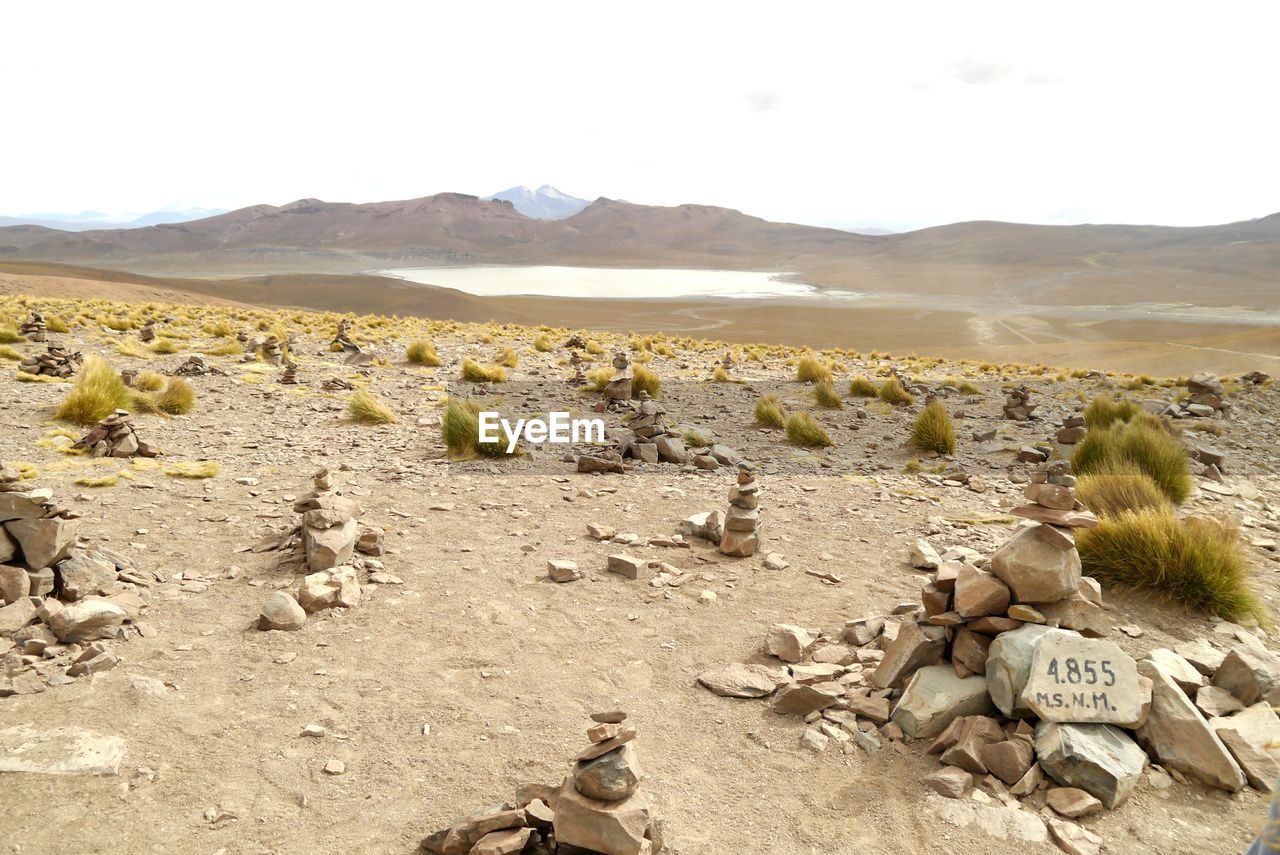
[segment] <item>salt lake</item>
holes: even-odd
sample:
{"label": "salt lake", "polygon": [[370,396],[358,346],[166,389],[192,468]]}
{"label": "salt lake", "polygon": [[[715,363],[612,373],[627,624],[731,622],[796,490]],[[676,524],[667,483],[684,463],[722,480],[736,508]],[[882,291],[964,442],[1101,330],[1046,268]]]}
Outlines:
{"label": "salt lake", "polygon": [[579,298],[672,299],[693,297],[748,298],[813,296],[817,291],[811,286],[784,280],[788,274],[756,271],[602,268],[555,266],[461,266],[456,267],[403,268],[374,271],[379,275],[450,288],[479,296],[549,296]]}

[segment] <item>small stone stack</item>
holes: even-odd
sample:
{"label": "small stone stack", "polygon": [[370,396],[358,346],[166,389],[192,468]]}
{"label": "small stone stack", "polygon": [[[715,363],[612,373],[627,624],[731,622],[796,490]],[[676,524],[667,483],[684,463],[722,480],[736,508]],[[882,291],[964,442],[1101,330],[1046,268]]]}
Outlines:
{"label": "small stone stack", "polygon": [[155,340],[156,336],[155,325],[155,319],[150,319],[139,329],[139,338],[144,343],[149,343]]}
{"label": "small stone stack", "polygon": [[355,519],[363,513],[358,505],[335,489],[333,477],[327,468],[322,468],[313,477],[313,489],[294,502],[294,511],[303,515],[301,530],[305,565],[309,572],[318,573],[346,564],[351,560],[358,536],[358,524]]}
{"label": "small stone stack", "polygon": [[247,346],[250,341],[250,337],[248,333],[243,330],[239,330],[236,335],[236,340],[243,348],[248,349]]}
{"label": "small stone stack", "polygon": [[1191,377],[1187,382],[1188,398],[1174,414],[1180,417],[1211,417],[1220,412],[1225,413],[1229,411],[1231,406],[1227,400],[1224,386],[1218,378],[1209,372],[1202,372]]}
{"label": "small stone stack", "polygon": [[31,310],[28,320],[19,327],[19,333],[29,341],[36,342],[47,342],[47,332],[45,320],[41,313]]}
{"label": "small stone stack", "polygon": [[739,557],[748,557],[754,555],[758,549],[760,540],[759,484],[755,474],[755,466],[742,460],[738,465],[737,484],[732,487],[729,494],[729,508],[724,521],[724,529],[719,541],[719,550],[722,554]]}
{"label": "small stone stack", "polygon": [[19,365],[19,372],[35,375],[41,375],[64,378],[74,375],[82,360],[82,355],[78,352],[72,352],[60,347],[50,344],[45,353],[24,358]]}
{"label": "small stone stack", "polygon": [[583,350],[587,349],[587,343],[584,337],[578,333],[574,333],[563,343],[562,347],[568,349]]}
{"label": "small stone stack", "polygon": [[1062,427],[1055,433],[1055,438],[1058,443],[1066,445],[1073,445],[1082,441],[1085,437],[1087,430],[1084,416],[1079,414],[1075,414],[1064,419]]}
{"label": "small stone stack", "polygon": [[1015,421],[1026,421],[1030,419],[1037,405],[1030,403],[1031,390],[1027,386],[1023,385],[1009,390],[1003,408],[1004,418]]}
{"label": "small stone stack", "polygon": [[298,385],[297,374],[297,363],[292,360],[285,361],[284,369],[281,373],[278,382],[285,385]]}
{"label": "small stone stack", "polygon": [[339,321],[336,334],[330,345],[337,345],[344,350],[354,347],[358,350],[358,346],[349,338],[350,322],[344,318]]}
{"label": "small stone stack", "polygon": [[275,335],[266,338],[260,346],[261,355],[263,360],[271,365],[280,366],[283,360],[283,354],[281,344]]}
{"label": "small stone stack", "polygon": [[210,373],[210,369],[204,357],[198,354],[191,355],[173,371],[174,374],[184,376],[202,376]]}
{"label": "small stone stack", "polygon": [[352,391],[356,388],[351,382],[343,378],[328,378],[323,382],[321,387],[323,391],[333,392],[348,391]]}
{"label": "small stone stack", "polygon": [[667,431],[664,418],[665,408],[657,401],[652,399],[646,390],[641,390],[639,403],[634,407],[636,413],[627,423],[627,429],[630,433],[624,447],[619,449],[624,457],[631,456],[648,463],[658,463],[660,455],[657,440],[661,437],[666,437]]}
{"label": "small stone stack", "polygon": [[624,351],[618,350],[614,355],[612,362],[615,372],[604,390],[606,399],[610,401],[629,401],[632,397],[632,382],[634,375],[630,359]]}
{"label": "small stone stack", "polygon": [[1263,385],[1271,381],[1271,376],[1264,372],[1255,370],[1241,376],[1240,381],[1243,385]]}
{"label": "small stone stack", "polygon": [[71,447],[88,450],[91,456],[96,458],[107,457],[125,458],[137,456],[149,458],[153,458],[159,455],[159,451],[138,438],[132,423],[132,416],[125,410],[116,410],[112,415],[103,420]]}
{"label": "small stone stack", "polygon": [[434,855],[513,855],[520,852],[609,855],[657,855],[665,851],[661,824],[652,817],[648,799],[637,791],[643,777],[635,747],[636,730],[626,724],[626,712],[611,711],[591,714],[595,723],[586,733],[593,744],[579,755],[561,786],[526,785],[519,788],[516,799],[454,821],[420,842],[423,850]]}
{"label": "small stone stack", "polygon": [[569,385],[575,387],[579,387],[586,383],[586,378],[582,368],[584,361],[576,350],[572,351],[569,359],[569,363],[575,374],[568,381]]}

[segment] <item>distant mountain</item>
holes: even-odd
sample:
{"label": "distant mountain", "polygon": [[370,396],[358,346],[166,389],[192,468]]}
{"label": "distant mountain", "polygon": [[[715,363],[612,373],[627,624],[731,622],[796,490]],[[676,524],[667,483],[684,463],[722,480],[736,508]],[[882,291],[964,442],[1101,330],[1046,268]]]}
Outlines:
{"label": "distant mountain", "polygon": [[522,185],[513,187],[491,196],[485,197],[485,201],[497,200],[510,202],[518,211],[528,217],[539,219],[555,220],[570,217],[587,207],[591,203],[586,200],[567,195],[549,185],[543,185],[535,190]]}
{"label": "distant mountain", "polygon": [[0,216],[0,227],[5,226],[31,225],[71,232],[125,228],[139,228],[154,225],[186,222],[226,213],[225,209],[192,208],[188,209],[163,209],[139,215],[135,214],[112,216],[96,211],[84,211],[74,214],[41,213],[11,216]]}

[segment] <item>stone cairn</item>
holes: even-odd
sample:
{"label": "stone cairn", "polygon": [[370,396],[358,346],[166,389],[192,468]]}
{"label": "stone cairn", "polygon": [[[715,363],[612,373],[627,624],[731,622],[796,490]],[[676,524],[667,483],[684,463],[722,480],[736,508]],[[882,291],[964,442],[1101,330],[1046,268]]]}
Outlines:
{"label": "stone cairn", "polygon": [[[302,551],[285,558],[281,565],[296,566],[303,574],[296,596],[279,590],[266,599],[257,626],[263,630],[300,630],[309,614],[329,608],[355,608],[363,598],[355,561],[357,551],[368,556],[383,555],[381,529],[370,527],[361,529],[356,519],[363,513],[357,502],[342,495],[328,469],[322,468],[312,478],[312,489],[295,501],[294,511],[303,515],[300,526],[275,539],[274,548],[298,542]],[[400,584],[401,580],[384,572],[383,564],[374,558],[363,558],[359,564],[371,570],[369,580],[377,584]]]}
{"label": "stone cairn", "polygon": [[149,343],[155,340],[156,336],[155,326],[156,320],[150,319],[139,329],[139,338],[144,343]]}
{"label": "stone cairn", "polygon": [[1188,398],[1179,406],[1173,404],[1166,413],[1176,418],[1196,417],[1201,418],[1211,417],[1219,413],[1228,414],[1232,405],[1227,401],[1224,386],[1216,376],[1207,372],[1202,372],[1191,377],[1187,382]]}
{"label": "stone cairn", "polygon": [[212,373],[212,370],[203,356],[198,354],[191,355],[173,371],[174,374],[182,376],[203,376]]}
{"label": "stone cairn", "polygon": [[330,345],[337,345],[344,350],[348,350],[354,347],[358,352],[359,348],[349,337],[350,323],[346,318],[340,320],[337,326],[337,331]]}
{"label": "stone cairn", "polygon": [[133,426],[132,417],[126,410],[116,410],[112,415],[105,418],[71,447],[86,450],[95,458],[108,457],[125,458],[137,456],[149,458],[153,458],[159,455],[159,451],[139,439]]}
{"label": "stone cairn", "polygon": [[1030,419],[1037,405],[1030,403],[1031,390],[1027,386],[1023,385],[1009,390],[1003,406],[1004,418],[1015,421],[1026,421]]}
{"label": "stone cairn", "polygon": [[278,382],[287,385],[298,385],[297,372],[297,363],[290,359],[285,362],[284,369],[281,373]]}
{"label": "stone cairn", "polygon": [[50,344],[45,353],[26,357],[20,362],[18,370],[24,373],[35,375],[41,375],[64,378],[73,376],[84,359],[79,352],[72,352],[60,347]]}
{"label": "stone cairn", "polygon": [[527,785],[520,787],[514,800],[453,821],[421,842],[421,849],[433,855],[507,855],[520,852],[613,855],[656,855],[665,851],[661,823],[652,817],[648,799],[637,791],[644,776],[635,747],[636,730],[626,724],[626,712],[610,711],[590,715],[595,724],[586,731],[592,745],[579,754],[561,786]]}
{"label": "stone cairn", "polygon": [[1245,385],[1262,385],[1271,381],[1271,376],[1264,372],[1255,370],[1241,376],[1240,382]]}
{"label": "stone cairn", "polygon": [[37,311],[32,310],[27,321],[21,325],[18,333],[29,341],[36,342],[47,342],[47,331],[45,319],[42,314]]}
{"label": "stone cairn", "polygon": [[582,366],[585,362],[580,355],[577,350],[572,351],[569,359],[569,363],[575,374],[568,380],[569,386],[578,387],[586,384],[586,378]]}
{"label": "stone cairn", "polygon": [[280,366],[283,360],[283,352],[280,342],[275,335],[267,337],[262,343],[259,348],[263,360],[271,365]]}
{"label": "stone cairn", "polygon": [[722,554],[739,557],[753,556],[759,548],[760,534],[759,483],[755,474],[755,466],[745,461],[737,463],[738,471],[737,482],[729,492],[729,508],[723,524],[723,529],[718,548]]}
{"label": "stone cairn", "polygon": [[1060,444],[1073,445],[1082,441],[1087,433],[1085,420],[1082,414],[1074,414],[1065,418],[1061,427],[1055,434],[1054,439]]}
{"label": "stone cairn", "polygon": [[[46,686],[73,682],[76,677],[111,669],[119,660],[104,641],[125,637],[125,625],[136,621],[145,605],[136,590],[164,581],[163,577],[140,570],[130,559],[106,549],[90,549],[79,546],[80,516],[53,501],[51,490],[24,487],[16,470],[0,464],[0,698],[45,691]],[[145,624],[136,624],[136,632],[149,631]]]}
{"label": "stone cairn", "polygon": [[581,334],[577,333],[571,335],[562,345],[563,348],[568,349],[583,350],[587,349],[587,342]]}
{"label": "stone cairn", "polygon": [[322,390],[331,392],[348,391],[352,391],[356,388],[351,382],[343,378],[329,378],[322,382]]}
{"label": "stone cairn", "polygon": [[632,400],[632,382],[634,375],[630,359],[624,351],[615,351],[612,361],[614,373],[604,390],[606,399],[611,402]]}
{"label": "stone cairn", "polygon": [[[1266,747],[1280,739],[1280,720],[1272,709],[1280,702],[1280,656],[1267,651],[1257,635],[1234,625],[1224,625],[1236,642],[1225,654],[1203,639],[1170,649],[1155,649],[1138,663],[1109,639],[1115,621],[1101,609],[1102,590],[1095,580],[1083,576],[1073,531],[1096,525],[1096,518],[1080,507],[1065,463],[1041,465],[1024,491],[1030,502],[1011,511],[1030,522],[987,558],[961,546],[940,554],[923,538],[911,550],[911,565],[932,574],[917,603],[904,603],[885,616],[859,618],[831,634],[783,623],[769,628],[763,646],[783,667],[735,663],[703,673],[697,680],[715,694],[736,698],[772,698],[774,712],[806,717],[801,745],[819,753],[835,743],[845,751],[878,752],[887,741],[922,740],[945,767],[925,778],[924,785],[945,798],[965,799],[978,787],[974,800],[1017,812],[1018,823],[1035,825],[1068,853],[1098,853],[1102,838],[1072,820],[1122,805],[1150,762],[1161,764],[1160,779],[1195,780],[1234,793],[1249,784],[1269,792],[1280,773],[1280,765]],[[1126,626],[1121,631],[1139,636],[1139,627]]]}

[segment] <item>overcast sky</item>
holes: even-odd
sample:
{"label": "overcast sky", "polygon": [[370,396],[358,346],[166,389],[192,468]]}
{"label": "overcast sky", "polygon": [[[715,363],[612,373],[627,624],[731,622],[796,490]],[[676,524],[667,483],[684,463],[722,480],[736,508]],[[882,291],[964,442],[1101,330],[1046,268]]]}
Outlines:
{"label": "overcast sky", "polygon": [[195,4],[166,2],[5,3],[0,11],[0,110],[0,214],[79,211],[142,212],[170,205],[226,208],[315,197],[332,201],[375,201],[455,191],[484,195],[517,184],[552,184],[571,194],[664,205],[692,202],[727,206],[779,221],[909,227],[972,219],[1042,222],[1135,222],[1186,225],[1248,219],[1280,210],[1276,49],[1280,3],[1071,2],[643,3],[234,2]]}

